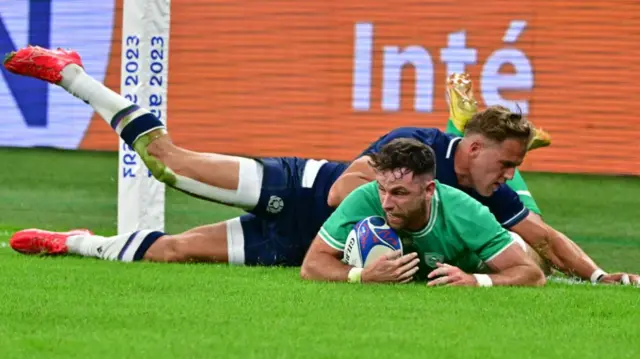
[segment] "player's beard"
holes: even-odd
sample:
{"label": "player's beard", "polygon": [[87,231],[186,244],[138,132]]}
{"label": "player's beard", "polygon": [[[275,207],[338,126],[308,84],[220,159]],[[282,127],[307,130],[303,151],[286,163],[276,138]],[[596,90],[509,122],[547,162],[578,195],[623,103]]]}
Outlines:
{"label": "player's beard", "polygon": [[389,226],[393,229],[398,230],[405,229],[406,224],[408,219],[403,216],[391,214],[389,213],[385,213],[386,221]]}
{"label": "player's beard", "polygon": [[418,208],[406,212],[408,213],[399,214],[386,212],[385,215],[389,226],[396,230],[418,231],[425,227],[429,221],[430,213],[430,201],[426,200],[421,202],[416,207]]}

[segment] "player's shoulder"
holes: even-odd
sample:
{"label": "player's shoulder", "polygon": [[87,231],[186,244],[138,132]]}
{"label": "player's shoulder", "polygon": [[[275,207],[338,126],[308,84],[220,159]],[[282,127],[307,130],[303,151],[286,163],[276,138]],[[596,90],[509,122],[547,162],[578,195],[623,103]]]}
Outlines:
{"label": "player's shoulder", "polygon": [[356,187],[356,191],[364,192],[369,194],[370,193],[377,193],[377,181],[372,181],[362,185],[357,188]]}
{"label": "player's shoulder", "polygon": [[369,199],[378,197],[377,185],[377,181],[372,181],[365,184],[361,185],[349,193],[346,197],[344,201],[351,201],[365,199]]}
{"label": "player's shoulder", "polygon": [[478,218],[483,218],[486,216],[492,216],[489,208],[484,205],[472,197],[467,193],[457,188],[438,182],[436,182],[437,200],[439,201],[439,205],[445,216],[445,220],[449,220],[457,222],[473,222]]}
{"label": "player's shoulder", "polygon": [[438,198],[440,201],[447,202],[451,204],[463,204],[473,206],[482,206],[479,202],[473,198],[468,194],[460,189],[440,182],[436,180],[436,190],[438,194]]}
{"label": "player's shoulder", "polygon": [[501,227],[499,223],[489,209],[466,193],[456,188],[442,184],[438,187],[438,214],[441,225],[447,233],[457,236],[465,241],[475,238],[481,238],[483,233],[490,231],[499,231]]}

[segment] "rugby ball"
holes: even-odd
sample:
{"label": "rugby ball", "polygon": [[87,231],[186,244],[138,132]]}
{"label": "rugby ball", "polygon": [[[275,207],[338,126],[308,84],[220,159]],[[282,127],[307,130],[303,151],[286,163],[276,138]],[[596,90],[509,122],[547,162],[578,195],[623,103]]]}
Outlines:
{"label": "rugby ball", "polygon": [[388,226],[384,218],[377,216],[372,216],[364,219],[356,223],[348,236],[345,246],[343,257],[343,262],[354,267],[363,268],[374,262],[383,255],[392,251],[398,250],[402,251],[402,243],[400,238],[394,230]]}

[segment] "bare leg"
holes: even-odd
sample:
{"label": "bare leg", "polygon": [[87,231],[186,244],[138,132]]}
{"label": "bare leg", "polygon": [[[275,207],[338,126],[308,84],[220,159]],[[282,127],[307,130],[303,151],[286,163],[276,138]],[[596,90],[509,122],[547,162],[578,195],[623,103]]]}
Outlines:
{"label": "bare leg", "polygon": [[[13,55],[9,67],[22,74],[46,80],[44,75],[59,72],[60,81],[55,82],[73,95],[89,104],[125,142],[135,150],[156,179],[170,186],[197,197],[239,207],[245,209],[251,209],[258,203],[262,181],[262,165],[252,159],[188,151],[173,144],[163,123],[146,109],[140,107],[106,87],[86,73],[82,67],[78,56],[73,53],[28,47]],[[18,65],[33,58],[50,61],[34,64],[41,67],[45,65],[47,71],[33,72]]]}
{"label": "bare leg", "polygon": [[253,208],[258,202],[262,180],[262,166],[254,160],[245,158],[191,152],[180,148],[172,144],[164,124],[146,109],[139,107],[126,98],[111,90],[87,74],[83,69],[80,55],[73,51],[44,49],[36,46],[28,46],[8,55],[4,62],[4,66],[13,73],[31,77],[59,85],[72,95],[89,104],[122,139],[128,145],[134,149],[156,179],[170,186],[197,197],[249,209]]}
{"label": "bare leg", "polygon": [[198,227],[176,235],[166,235],[161,237],[148,249],[143,258],[145,260],[160,262],[211,262],[224,263],[228,262],[227,229],[226,221],[214,224]]}
{"label": "bare leg", "polygon": [[240,158],[238,157],[211,153],[202,153],[190,151],[175,145],[171,140],[168,135],[162,135],[149,144],[147,148],[148,153],[163,163],[177,174],[213,186],[223,189],[234,190],[238,189],[240,166]]}
{"label": "bare leg", "polygon": [[94,234],[87,230],[75,230],[67,232],[56,232],[34,229],[28,229],[16,232],[10,240],[11,247],[18,252],[26,254],[39,254],[43,253],[60,255],[68,253],[88,257],[95,257],[100,259],[127,262],[145,260],[159,262],[210,262],[240,264],[245,264],[245,235],[240,216],[223,222],[197,227],[176,235],[169,235],[162,232],[149,230],[139,230],[107,237]]}

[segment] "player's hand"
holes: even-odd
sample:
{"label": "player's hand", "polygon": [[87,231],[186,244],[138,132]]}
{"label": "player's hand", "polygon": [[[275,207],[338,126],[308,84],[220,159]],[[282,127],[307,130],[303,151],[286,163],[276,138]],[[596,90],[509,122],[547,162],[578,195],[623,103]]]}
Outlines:
{"label": "player's hand", "polygon": [[411,281],[418,270],[419,259],[417,253],[413,252],[402,256],[400,251],[394,251],[385,254],[376,260],[375,262],[363,269],[361,277],[362,282],[387,282],[406,283]]}
{"label": "player's hand", "polygon": [[627,273],[611,273],[613,274],[608,274],[603,277],[600,281],[600,283],[609,284],[614,284],[631,285],[640,286],[640,275]]}
{"label": "player's hand", "polygon": [[429,281],[427,285],[432,286],[444,285],[449,286],[477,286],[477,280],[473,275],[466,273],[459,268],[448,264],[436,263],[437,268],[428,274],[428,279],[434,279]]}

